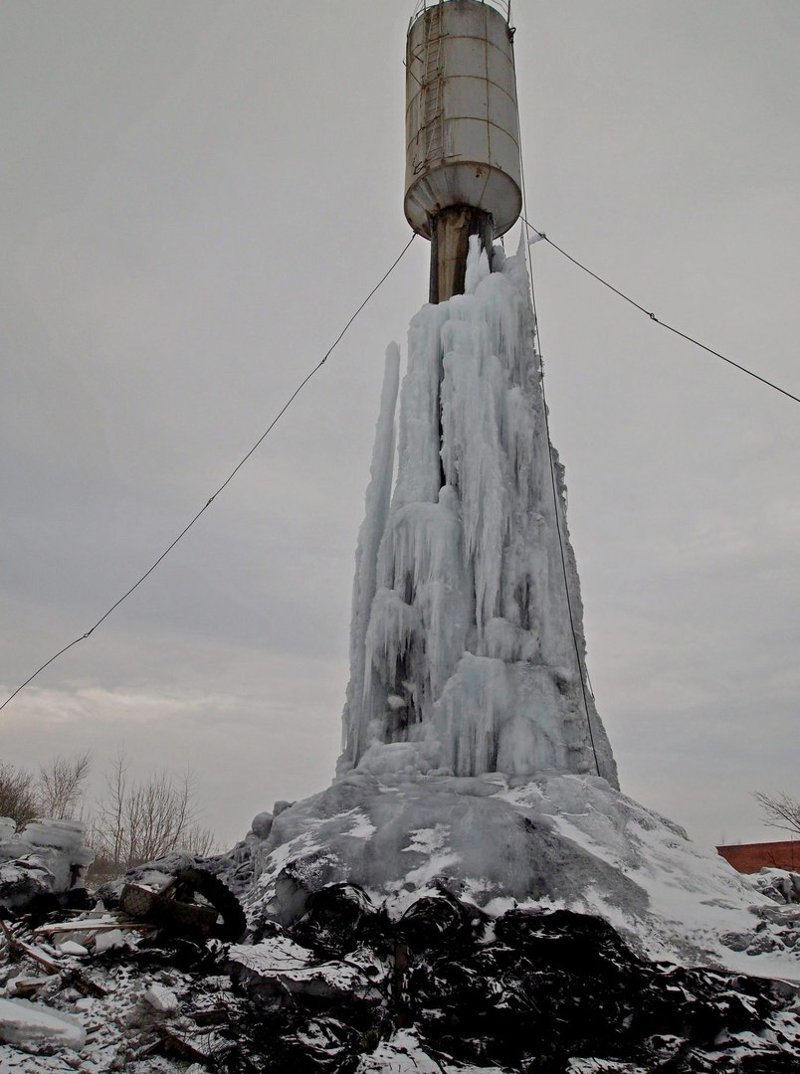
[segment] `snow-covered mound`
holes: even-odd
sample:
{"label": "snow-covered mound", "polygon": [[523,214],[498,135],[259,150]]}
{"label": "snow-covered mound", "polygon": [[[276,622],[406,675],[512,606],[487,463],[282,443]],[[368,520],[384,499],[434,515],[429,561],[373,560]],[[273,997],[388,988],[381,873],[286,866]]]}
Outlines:
{"label": "snow-covered mound", "polygon": [[12,908],[27,904],[33,896],[66,892],[81,885],[87,867],[93,859],[94,853],[85,843],[85,833],[82,823],[68,820],[40,819],[31,821],[18,832],[12,818],[0,817],[0,907]]}
{"label": "snow-covered mound", "polygon": [[279,812],[264,840],[249,840],[257,882],[245,899],[253,921],[291,922],[304,912],[309,894],[331,883],[346,882],[360,885],[376,899],[395,901],[398,912],[436,879],[474,905],[496,916],[513,906],[559,908],[603,916],[641,956],[689,965],[718,965],[738,972],[800,980],[800,953],[788,944],[797,923],[780,915],[797,916],[794,907],[780,907],[714,852],[691,843],[683,829],[620,793],[599,777],[553,774],[523,781],[495,773],[477,777],[378,775],[358,770],[340,778],[328,789]]}

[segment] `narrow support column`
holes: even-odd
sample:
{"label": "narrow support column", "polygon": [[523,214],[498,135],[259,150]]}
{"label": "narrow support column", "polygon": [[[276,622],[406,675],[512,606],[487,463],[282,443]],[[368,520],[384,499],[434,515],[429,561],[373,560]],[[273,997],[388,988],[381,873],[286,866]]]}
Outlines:
{"label": "narrow support column", "polygon": [[457,206],[439,212],[431,221],[431,252],[430,303],[439,303],[464,292],[466,266],[470,235],[479,235],[483,248],[491,254],[493,235],[493,221],[490,213],[473,207],[465,206]]}

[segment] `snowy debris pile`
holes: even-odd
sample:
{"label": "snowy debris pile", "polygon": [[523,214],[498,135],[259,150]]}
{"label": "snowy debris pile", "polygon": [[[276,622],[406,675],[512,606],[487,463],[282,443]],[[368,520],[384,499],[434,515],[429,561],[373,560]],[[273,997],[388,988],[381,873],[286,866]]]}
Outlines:
{"label": "snowy debris pile", "polygon": [[[201,946],[160,938],[133,925],[111,928],[99,913],[93,921],[83,915],[68,922],[73,932],[57,934],[40,929],[32,931],[19,921],[12,930],[12,949],[0,963],[0,984],[8,998],[0,1001],[0,1044],[0,1071],[45,1072],[78,1069],[87,1074],[105,1074],[110,1071],[150,1072],[183,1070],[189,1064],[166,1062],[169,1056],[205,1062],[213,1057],[216,1040],[207,1011],[222,1007],[226,1019],[236,1004],[228,977],[215,978],[215,942]],[[62,1024],[72,1028],[71,1035],[57,1035]],[[63,937],[79,936],[79,941]]]}
{"label": "snowy debris pile", "polygon": [[800,904],[800,873],[771,867],[764,867],[757,873],[749,875],[749,879],[757,890],[773,899],[780,902]]}
{"label": "snowy debris pile", "polygon": [[743,878],[756,891],[768,899],[754,908],[759,921],[755,928],[744,932],[730,934],[723,937],[725,944],[734,950],[741,951],[750,957],[779,958],[792,951],[800,960],[800,874],[773,868],[764,868],[757,874],[748,875]]}
{"label": "snowy debris pile", "polygon": [[225,947],[215,936],[239,939],[246,925],[239,903],[222,883],[191,859],[175,855],[137,870],[121,884],[107,886],[111,906],[99,901],[90,911],[13,913],[0,923],[0,989],[6,994],[0,1004],[0,1071],[82,1071],[93,1074],[116,1070],[139,1072],[184,1070],[189,1060],[215,1069],[216,1056],[231,1048],[231,1040],[218,1037],[217,1023],[228,1023],[238,1007],[229,974],[224,973]]}
{"label": "snowy debris pile", "polygon": [[690,969],[643,959],[602,918],[563,910],[510,909],[493,917],[439,882],[377,902],[355,884],[333,884],[317,891],[291,924],[267,920],[245,942],[229,945],[214,940],[198,943],[127,928],[113,948],[97,945],[111,914],[102,908],[33,929],[22,918],[13,925],[0,968],[0,1070],[47,1074],[77,1069],[87,1074],[124,1070],[132,1074],[216,1071],[222,1074],[285,1074],[289,1071],[343,1074],[435,1070],[439,1073],[614,1071],[625,1074],[664,1068],[676,1074],[793,1072],[800,1036],[796,989],[762,979],[701,968]]}
{"label": "snowy debris pile", "polygon": [[0,817],[0,908],[12,909],[29,904],[31,898],[63,895],[72,890],[81,890],[85,871],[94,856],[92,850],[84,844],[84,828],[76,821],[42,819],[31,821],[20,832],[11,818]]}
{"label": "snowy debris pile", "polygon": [[390,898],[378,906],[355,884],[325,886],[309,899],[305,912],[291,925],[264,924],[264,935],[257,943],[230,948],[233,975],[263,1012],[261,1029],[266,1051],[277,1069],[348,1070],[347,1060],[365,1052],[358,1070],[392,1070],[391,1051],[401,1050],[399,1033],[406,1032],[405,1049],[419,1060],[438,1061],[441,1069],[566,1070],[570,1058],[580,1056],[640,1063],[671,1060],[673,1071],[736,1071],[736,1052],[759,1033],[766,1034],[757,1049],[774,1063],[772,1071],[791,1070],[790,1032],[797,1035],[800,1026],[788,1011],[796,999],[794,990],[755,978],[649,962],[636,956],[610,925],[598,918],[565,911],[509,910],[495,919],[437,882],[403,899]]}
{"label": "snowy debris pile", "polygon": [[516,776],[551,771],[601,774],[616,786],[616,770],[609,744],[585,681],[585,650],[579,582],[566,524],[566,496],[562,469],[549,442],[524,261],[494,249],[492,273],[475,238],[467,267],[467,293],[422,309],[410,325],[408,369],[400,395],[397,478],[392,492],[399,353],[389,348],[364,519],[357,546],[350,650],[351,675],[344,715],[345,747],[341,768],[356,766],[369,771],[443,772],[467,777],[497,770]]}
{"label": "snowy debris pile", "polygon": [[226,855],[222,860],[195,858],[185,853],[173,852],[157,860],[132,869],[124,875],[101,886],[95,896],[111,913],[111,920],[119,922],[119,927],[128,927],[177,940],[181,939],[199,943],[212,939],[234,941],[242,937],[246,928],[246,919],[239,900],[227,884],[216,875],[223,864],[230,872],[235,861],[234,855]]}

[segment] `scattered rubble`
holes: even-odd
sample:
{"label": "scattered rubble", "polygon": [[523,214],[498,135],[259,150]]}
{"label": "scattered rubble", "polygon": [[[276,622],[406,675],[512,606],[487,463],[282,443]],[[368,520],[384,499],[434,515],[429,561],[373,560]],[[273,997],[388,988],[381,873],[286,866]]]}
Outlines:
{"label": "scattered rubble", "polygon": [[86,869],[93,859],[93,852],[84,843],[84,827],[78,822],[62,820],[33,820],[18,832],[12,818],[0,817],[0,914],[22,907],[28,910],[48,910],[82,901],[82,883]]}
{"label": "scattered rubble", "polygon": [[800,873],[769,867],[764,867],[758,872],[749,876],[750,881],[757,890],[778,902],[793,903],[800,903]]}
{"label": "scattered rubble", "polygon": [[[49,915],[43,922],[16,911],[0,932],[0,1070],[22,1074],[130,1072],[134,1074],[330,1072],[334,1074],[486,1074],[499,1071],[544,1074],[641,1074],[656,1070],[678,1074],[787,1074],[797,1071],[800,1025],[796,986],[704,968],[694,969],[642,959],[605,920],[567,910],[512,908],[494,917],[440,881],[380,902],[353,883],[332,884],[312,894],[293,921],[259,920],[239,943],[186,932],[182,918],[137,919],[122,894],[129,886],[164,900],[179,893],[189,907],[213,909],[198,889],[218,894],[219,878],[197,880],[203,866],[183,860],[159,862],[117,886],[116,905]],[[220,902],[227,914],[236,901],[229,891]],[[230,927],[216,907],[217,930]]]}
{"label": "scattered rubble", "polygon": [[[269,889],[253,881],[264,868],[265,843],[292,807],[280,802],[255,818],[249,836],[229,855],[203,861],[178,853],[140,867],[90,895],[80,886],[87,855],[78,825],[38,822],[19,834],[0,821],[0,980],[0,1072],[11,1074],[177,1073],[268,1074],[327,1072],[331,1074],[488,1074],[489,1070],[537,1074],[797,1074],[800,1045],[800,1011],[796,984],[655,959],[601,917],[548,902],[476,902],[467,883],[425,875],[386,894],[351,882],[309,882],[301,863],[272,851]],[[799,876],[767,870],[750,880],[755,902],[750,929],[723,936],[725,947],[762,965],[764,957],[800,946]],[[437,827],[417,831],[412,850],[437,855],[445,862]],[[366,833],[370,826],[353,811],[348,831]],[[248,891],[249,924],[236,892]]]}
{"label": "scattered rubble", "polygon": [[178,1008],[178,1001],[177,996],[163,985],[156,982],[151,985],[143,994],[144,1000],[157,1012],[163,1014],[172,1014],[176,1012]]}

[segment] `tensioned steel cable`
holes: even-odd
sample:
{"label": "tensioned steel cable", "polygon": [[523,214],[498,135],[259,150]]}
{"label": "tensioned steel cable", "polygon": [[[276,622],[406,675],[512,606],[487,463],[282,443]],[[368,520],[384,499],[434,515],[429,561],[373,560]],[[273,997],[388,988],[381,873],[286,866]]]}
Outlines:
{"label": "tensioned steel cable", "polygon": [[[561,520],[562,505],[560,501],[553,459],[553,449],[550,431],[548,407],[546,397],[542,349],[532,272],[529,260],[529,274],[534,322],[534,335],[540,366],[540,380],[545,430],[547,439],[549,463],[556,527],[559,543],[560,556],[564,581],[568,614],[585,712],[589,737],[597,774],[601,775],[599,760],[595,744],[591,718],[586,691],[588,676],[588,670],[580,652],[572,604]],[[590,687],[593,699],[594,694]]]}
{"label": "tensioned steel cable", "polygon": [[660,318],[570,254],[522,216],[524,223],[542,240],[583,271],[648,317],[652,321],[674,334],[714,356],[795,402],[800,404],[800,398],[772,381],[739,363],[671,325]]}
{"label": "tensioned steel cable", "polygon": [[539,357],[542,406],[547,444],[556,529],[558,538],[568,615],[589,736],[597,774],[601,775],[599,760],[595,743],[586,690],[586,680],[588,676],[588,670],[581,656],[572,604],[561,519],[562,506],[558,492],[558,484],[556,479],[549,422],[549,415],[546,397],[542,349],[532,270],[532,266],[529,259],[528,266],[534,325],[534,336],[536,351]]}
{"label": "tensioned steel cable", "polygon": [[11,701],[43,671],[70,649],[88,638],[153,572],[194,525],[260,446],[314,375],[320,370],[359,314],[401,261],[416,237],[414,233],[399,255],[355,310],[322,358],[302,380],[258,439],[241,459],[222,483],[213,493],[182,530],[150,566],[123,595],[118,598],[88,630],[68,643],[41,665],[0,704],[0,712]]}
{"label": "tensioned steel cable", "polygon": [[[545,386],[544,365],[534,283],[532,259],[526,229],[525,236],[525,253],[533,318],[533,349],[539,360],[539,382],[541,390],[542,408],[547,444],[548,459],[552,490],[555,523],[559,546],[568,615],[590,744],[598,777],[602,775],[596,747],[586,689],[589,669],[581,655],[572,603],[561,519],[562,505],[559,501],[558,484],[555,473]],[[520,131],[520,171],[523,207],[527,211],[527,205],[522,137]],[[527,228],[532,227],[522,215],[520,216]],[[594,695],[590,688],[593,700]]]}

